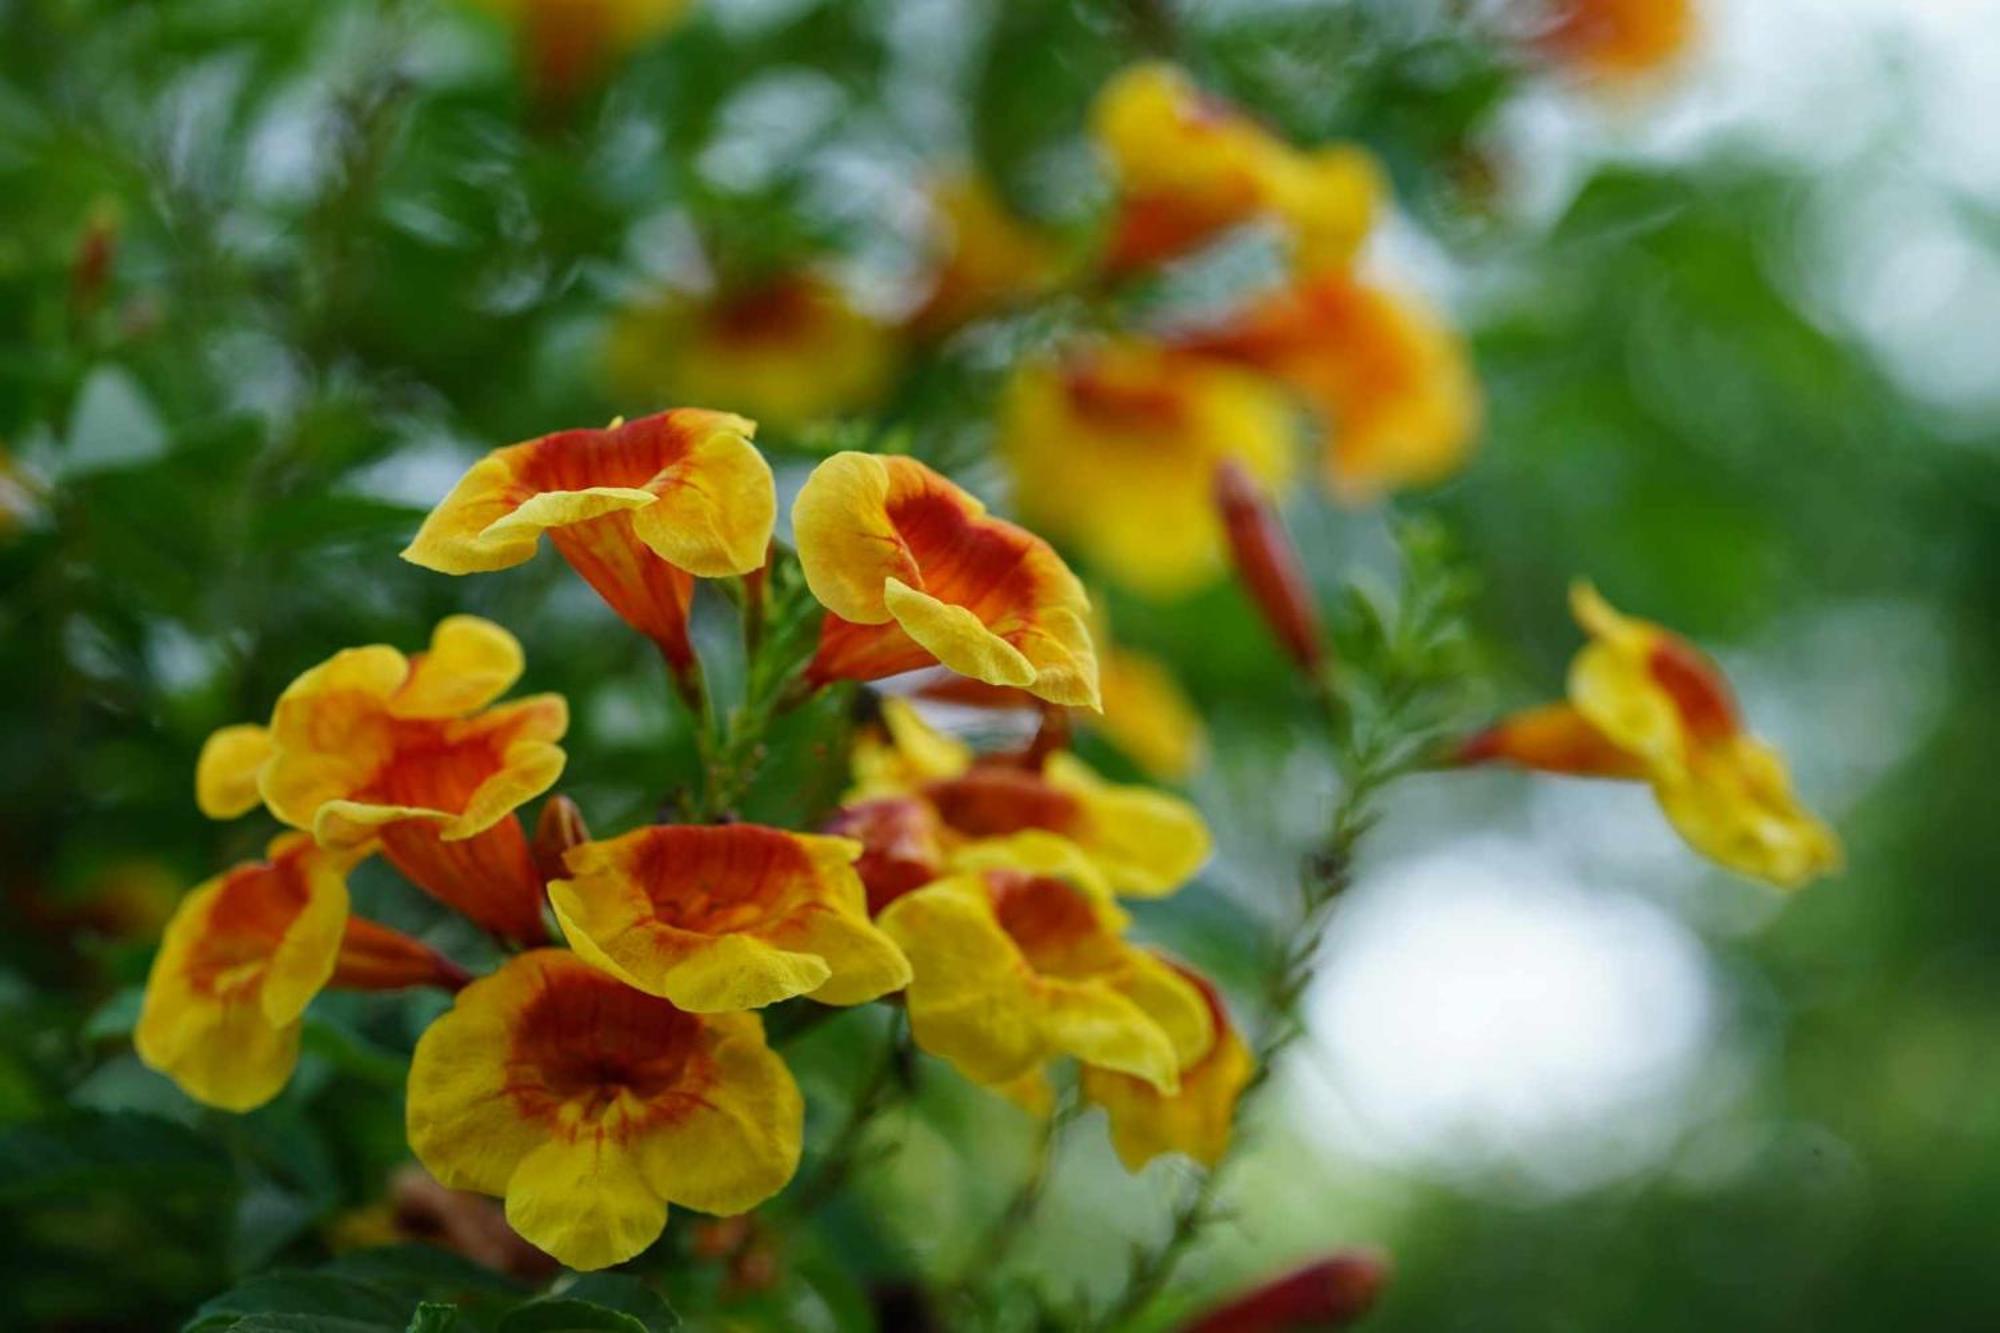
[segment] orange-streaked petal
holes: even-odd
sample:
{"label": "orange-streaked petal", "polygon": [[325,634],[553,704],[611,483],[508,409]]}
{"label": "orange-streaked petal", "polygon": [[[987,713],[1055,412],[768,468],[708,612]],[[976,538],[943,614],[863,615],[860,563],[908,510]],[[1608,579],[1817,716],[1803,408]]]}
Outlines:
{"label": "orange-streaked petal", "polygon": [[1211,1169],[1228,1150],[1237,1099],[1255,1070],[1250,1051],[1229,1021],[1226,1010],[1213,985],[1190,969],[1174,965],[1174,972],[1198,990],[1209,1012],[1212,1040],[1200,1054],[1182,1066],[1179,1091],[1168,1096],[1141,1079],[1086,1066],[1079,1081],[1086,1100],[1104,1107],[1109,1118],[1112,1143],[1126,1169],[1136,1172],[1155,1156],[1176,1151]]}
{"label": "orange-streaked petal", "polygon": [[567,938],[582,956],[634,986],[694,1013],[751,1010],[801,994],[834,1004],[858,1004],[905,985],[909,970],[898,949],[868,922],[864,889],[852,866],[862,847],[850,841],[737,823],[729,826],[657,826],[572,849],[565,857],[571,877],[550,883],[550,897]]}
{"label": "orange-streaked petal", "polygon": [[169,1076],[192,1098],[223,1109],[245,1112],[273,1098],[288,1080],[297,1057],[300,1018],[309,1001],[332,977],[349,908],[345,877],[353,857],[316,848],[304,835],[290,834],[273,841],[266,861],[241,864],[190,892],[169,924],[151,972],[134,1039],[141,1061]]}
{"label": "orange-streaked petal", "polygon": [[873,679],[937,662],[989,683],[1021,686],[1052,702],[1098,707],[1096,654],[1083,618],[1089,604],[1081,585],[1044,541],[1014,524],[988,517],[977,499],[913,459],[850,453],[835,454],[813,471],[794,505],[794,527],[807,584],[831,613],[809,674],[814,680]]}
{"label": "orange-streaked petal", "polygon": [[1689,844],[1725,867],[1785,889],[1794,889],[1841,868],[1844,856],[1836,833],[1799,804],[1781,758],[1771,748],[1748,736],[1737,735],[1706,748],[1684,778],[1656,781],[1655,792],[1666,815]]}

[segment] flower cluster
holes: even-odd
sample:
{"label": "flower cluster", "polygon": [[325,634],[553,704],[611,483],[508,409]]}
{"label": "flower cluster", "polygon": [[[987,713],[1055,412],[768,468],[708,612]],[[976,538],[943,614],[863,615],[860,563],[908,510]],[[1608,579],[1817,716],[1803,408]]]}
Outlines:
{"label": "flower cluster", "polygon": [[[918,1045],[1005,1094],[1029,1099],[1049,1060],[1075,1057],[1085,1095],[1108,1109],[1117,1150],[1134,1169],[1161,1151],[1216,1158],[1248,1063],[1211,985],[1131,941],[1117,894],[1155,897],[1178,890],[1207,859],[1210,836],[1192,807],[1165,793],[1107,782],[1057,742],[981,756],[892,697],[853,748],[854,792],[817,832],[730,821],[653,824],[594,840],[567,796],[545,800],[531,836],[521,812],[563,775],[567,705],[554,694],[504,700],[526,667],[520,643],[491,621],[453,615],[415,655],[381,644],[339,651],[284,690],[266,723],[226,726],[208,739],[196,767],[197,804],[216,819],[264,808],[286,826],[263,861],[235,867],[183,900],[157,957],[136,1036],[140,1056],[202,1102],[247,1111],[280,1093],[297,1062],[304,1011],[321,988],[444,987],[456,1000],[415,1046],[406,1101],[410,1148],[442,1185],[501,1196],[518,1233],[575,1269],[629,1259],[660,1235],[670,1205],[736,1215],[781,1191],[801,1160],[803,1101],[784,1060],[768,1044],[759,1010],[794,998],[839,1007],[897,997]],[[476,463],[424,521],[404,557],[447,574],[500,570],[531,558],[543,534],[618,616],[657,645],[676,685],[704,720],[710,707],[688,624],[697,579],[738,579],[746,645],[776,655],[787,707],[826,689],[923,669],[1051,711],[1097,708],[1102,691],[1086,593],[1053,548],[914,459],[848,452],[825,458],[797,492],[789,544],[776,541],[776,486],[745,418],[684,408],[496,449]],[[494,936],[499,962],[477,978],[419,941],[349,912],[348,873],[377,853],[406,879]],[[773,560],[823,608],[812,643],[761,634]]]}

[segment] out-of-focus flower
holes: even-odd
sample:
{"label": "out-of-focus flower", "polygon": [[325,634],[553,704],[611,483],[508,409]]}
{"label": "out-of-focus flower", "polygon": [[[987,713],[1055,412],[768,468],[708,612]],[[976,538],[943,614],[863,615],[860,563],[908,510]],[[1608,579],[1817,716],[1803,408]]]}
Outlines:
{"label": "out-of-focus flower", "polygon": [[1461,762],[1504,761],[1560,773],[1647,779],[1669,820],[1693,847],[1730,869],[1790,889],[1839,868],[1842,853],[1835,833],[1799,804],[1778,753],[1744,731],[1734,697],[1713,661],[1686,640],[1657,625],[1619,614],[1586,583],[1571,589],[1572,611],[1592,640],[1572,662],[1566,704],[1543,706],[1515,716],[1464,743],[1459,752]]}
{"label": "out-of-focus flower", "polygon": [[1158,63],[1131,67],[1104,85],[1092,113],[1092,133],[1108,160],[1118,196],[1117,215],[1104,263],[1113,272],[1157,263],[1191,251],[1227,229],[1257,219],[1273,219],[1288,229],[1299,264],[1313,271],[1347,265],[1369,231],[1385,189],[1381,169],[1363,149],[1343,144],[1312,150],[1296,150],[1234,107],[1199,90],[1179,68]]}
{"label": "out-of-focus flower", "polygon": [[936,810],[927,802],[915,796],[893,796],[856,802],[840,808],[823,827],[826,833],[858,842],[863,850],[853,865],[864,886],[868,912],[872,919],[897,898],[938,878],[945,865],[943,825]]}
{"label": "out-of-focus flower", "polygon": [[493,451],[474,465],[430,514],[402,557],[421,566],[449,574],[484,572],[518,565],[532,557],[544,532],[574,569],[633,627],[653,639],[677,669],[693,661],[686,628],[693,576],[716,578],[746,573],[763,565],[775,517],[775,496],[770,468],[749,440],[756,426],[742,417],[699,409],[677,409],[602,429],[566,430]]}
{"label": "out-of-focus flower", "polygon": [[357,989],[384,989],[430,982],[453,985],[461,973],[420,943],[387,928],[349,915],[346,873],[366,849],[324,850],[305,834],[289,833],[272,841],[265,861],[241,863],[188,893],[168,925],[149,977],[134,1040],[141,1061],[172,1078],[191,1098],[229,1111],[250,1111],[281,1091],[296,1064],[302,1015],[312,998],[329,983]]}
{"label": "out-of-focus flower", "polygon": [[80,316],[88,314],[99,306],[107,288],[117,253],[122,221],[121,211],[115,199],[101,199],[91,208],[73,254],[70,271],[70,296],[72,313]]}
{"label": "out-of-focus flower", "polygon": [[1215,1040],[1201,993],[1172,969],[1123,939],[1127,922],[1092,865],[1060,839],[1043,839],[1032,857],[1012,848],[1006,856],[975,858],[966,870],[898,898],[882,913],[881,925],[902,947],[914,968],[906,999],[915,1042],[981,1084],[1012,1084],[1061,1054],[1145,1080],[1167,1092],[1178,1089],[1180,1068]]}
{"label": "out-of-focus flower", "polygon": [[560,102],[578,94],[600,79],[615,62],[678,24],[688,6],[687,0],[471,0],[478,7],[489,11],[514,28],[524,75],[537,96]]}
{"label": "out-of-focus flower", "polygon": [[879,402],[891,384],[900,354],[894,330],[857,309],[837,285],[808,271],[792,271],[713,296],[677,292],[628,309],[614,323],[606,353],[614,387],[627,396],[656,401],[684,400],[693,395],[738,407],[772,429],[791,431],[831,416],[866,410]]}
{"label": "out-of-focus flower", "polygon": [[1092,723],[1098,732],[1154,779],[1169,782],[1185,781],[1200,767],[1207,743],[1202,719],[1165,663],[1149,654],[1113,643],[1104,654],[1102,679],[1103,715]]}
{"label": "out-of-focus flower", "polygon": [[829,611],[807,679],[820,684],[840,679],[871,680],[935,664],[989,683],[1022,687],[1051,703],[1100,707],[1097,659],[1086,621],[1089,605],[1081,583],[1045,541],[1020,526],[988,516],[981,501],[914,459],[843,451],[816,467],[797,497],[792,516],[800,561],[811,592]]}
{"label": "out-of-focus flower", "polygon": [[1316,412],[1326,433],[1322,470],[1329,488],[1343,501],[1359,504],[1396,489],[1438,481],[1460,469],[1477,438],[1484,409],[1466,348],[1455,332],[1416,298],[1364,282],[1347,273],[1326,273],[1256,302],[1222,326],[1176,341],[1181,349],[1260,370],[1290,385]]}
{"label": "out-of-focus flower", "polygon": [[1324,651],[1317,607],[1296,549],[1261,489],[1234,460],[1224,460],[1215,473],[1215,496],[1239,578],[1268,626],[1295,663],[1310,676],[1319,671]]}
{"label": "out-of-focus flower", "polygon": [[1199,813],[1185,800],[1147,787],[1109,783],[1071,752],[1052,753],[1035,770],[1001,758],[979,759],[966,746],[931,729],[905,700],[884,700],[881,730],[864,733],[855,742],[853,803],[897,797],[918,797],[937,814],[939,839],[948,863],[960,863],[967,852],[1026,839],[1030,844],[1053,837],[1076,847],[1116,893],[1138,897],[1162,897],[1178,889],[1207,859],[1213,844]]}
{"label": "out-of-focus flower", "polygon": [[555,1276],[560,1265],[520,1237],[507,1225],[502,1208],[491,1198],[476,1193],[446,1189],[416,1164],[405,1164],[390,1175],[385,1198],[338,1216],[327,1228],[327,1243],[336,1251],[373,1248],[400,1243],[422,1243],[441,1247],[485,1267],[540,1285]]}
{"label": "out-of-focus flower", "polygon": [[1144,595],[1165,598],[1191,591],[1212,580],[1222,569],[1223,536],[1211,502],[1211,479],[1217,462],[1232,457],[1267,486],[1282,486],[1293,472],[1296,431],[1295,407],[1285,390],[1262,375],[1139,340],[1121,340],[1078,349],[1061,361],[1032,361],[1015,372],[1001,408],[998,448],[1013,474],[1024,521],[1074,546],[1109,578]]}
{"label": "out-of-focus flower", "polygon": [[905,986],[910,969],[897,948],[869,921],[863,888],[853,866],[861,845],[848,839],[791,833],[754,824],[721,826],[656,826],[574,848],[565,856],[571,877],[550,882],[549,895],[564,933],[581,956],[631,985],[696,1014],[751,1009],[802,994],[836,1006],[858,1004]]}
{"label": "out-of-focus flower", "polygon": [[1065,261],[1057,243],[1011,213],[986,179],[970,173],[946,177],[933,190],[935,265],[929,293],[914,319],[917,328],[933,334],[948,331],[966,322],[1047,292],[1062,276]]}
{"label": "out-of-focus flower", "polygon": [[238,816],[262,801],[284,823],[311,831],[323,846],[354,849],[379,841],[385,856],[412,881],[482,925],[522,941],[542,940],[542,882],[515,809],[553,784],[565,763],[558,742],[567,729],[567,705],[560,695],[547,694],[495,705],[523,670],[521,647],[507,630],[474,616],[451,616],[438,624],[429,651],[410,657],[385,644],[345,650],[297,678],[278,699],[269,729],[246,725],[223,728],[208,739],[196,768],[197,801],[213,819]]}
{"label": "out-of-focus flower", "polygon": [[1373,1250],[1355,1250],[1334,1255],[1267,1282],[1235,1298],[1184,1327],[1183,1333],[1289,1333],[1293,1330],[1343,1328],[1371,1311],[1390,1275],[1388,1256]]}
{"label": "out-of-focus flower", "polygon": [[1616,83],[1651,74],[1670,64],[1688,48],[1697,30],[1694,0],[1549,0],[1546,28],[1539,35],[1540,46],[1555,60],[1591,78]]}
{"label": "out-of-focus flower", "polygon": [[1157,1155],[1177,1151],[1210,1168],[1220,1161],[1229,1144],[1238,1096],[1249,1081],[1254,1068],[1250,1052],[1228,1018],[1222,999],[1212,983],[1191,969],[1169,963],[1201,993],[1209,1009],[1214,1037],[1205,1050],[1181,1066],[1179,1090],[1169,1095],[1145,1080],[1099,1068],[1085,1067],[1080,1080],[1083,1097],[1107,1110],[1113,1146],[1127,1169],[1136,1172]]}
{"label": "out-of-focus flower", "polygon": [[540,950],[521,955],[461,991],[453,1008],[423,1035],[412,1058],[407,1103],[408,1140],[420,1162],[445,1186],[505,1197],[507,1220],[522,1236],[575,1270],[598,1269],[632,1258],[659,1236],[671,1203],[722,1216],[748,1211],[776,1193],[795,1174],[800,1152],[804,1104],[788,1069],[765,1044],[761,1020],[753,1013],[694,1015],[627,985],[565,950]]}

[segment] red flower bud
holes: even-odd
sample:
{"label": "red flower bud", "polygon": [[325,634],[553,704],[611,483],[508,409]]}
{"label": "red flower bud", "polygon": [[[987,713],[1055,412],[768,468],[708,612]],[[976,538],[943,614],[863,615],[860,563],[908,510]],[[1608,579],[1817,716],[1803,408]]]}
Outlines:
{"label": "red flower bud", "polygon": [[571,848],[590,840],[590,835],[579,807],[571,798],[559,794],[549,798],[540,811],[531,845],[531,850],[537,869],[544,881],[567,877],[568,872],[563,855]]}
{"label": "red flower bud", "polygon": [[1293,660],[1308,673],[1317,673],[1324,656],[1318,614],[1297,552],[1268,501],[1249,473],[1234,459],[1224,459],[1215,470],[1214,492],[1238,575],[1272,631]]}
{"label": "red flower bud", "polygon": [[1362,1249],[1337,1254],[1254,1288],[1186,1326],[1183,1333],[1283,1333],[1288,1329],[1342,1327],[1359,1319],[1372,1308],[1388,1278],[1391,1269],[1386,1253]]}

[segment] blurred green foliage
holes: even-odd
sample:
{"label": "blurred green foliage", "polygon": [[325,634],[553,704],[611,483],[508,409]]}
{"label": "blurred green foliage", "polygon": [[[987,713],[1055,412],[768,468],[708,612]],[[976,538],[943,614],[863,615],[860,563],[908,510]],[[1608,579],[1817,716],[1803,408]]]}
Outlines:
{"label": "blurred green foliage", "polygon": [[[1746,151],[1597,171],[1550,227],[1509,221],[1467,185],[1485,130],[1533,73],[1448,4],[1366,0],[1189,12],[1150,3],[812,3],[709,7],[559,115],[524,98],[498,27],[447,5],[346,0],[303,8],[219,1],[0,0],[0,444],[29,481],[25,509],[0,536],[0,1325],[40,1329],[496,1328],[667,1327],[610,1286],[568,1293],[606,1323],[435,1252],[329,1258],[329,1227],[377,1198],[402,1159],[402,1058],[438,1001],[329,995],[316,1006],[299,1078],[277,1103],[242,1119],[201,1111],[135,1062],[125,1041],[167,885],[187,886],[258,847],[269,826],[208,824],[192,808],[192,757],[214,726],[260,715],[292,675],[340,646],[379,640],[412,647],[449,610],[493,616],[527,643],[527,689],[564,691],[576,707],[569,790],[604,829],[641,817],[690,770],[693,748],[644,648],[549,559],[496,579],[446,581],[395,559],[424,509],[474,450],[657,405],[620,401],[596,371],[595,337],[688,227],[721,266],[752,271],[809,254],[894,267],[891,178],[974,154],[1026,213],[1077,227],[1099,201],[1077,133],[1092,90],[1128,59],[1166,51],[1300,141],[1359,137],[1388,162],[1404,206],[1474,274],[1474,334],[1491,413],[1486,449],[1469,473],[1409,505],[1442,519],[1483,581],[1478,626],[1508,698],[1546,696],[1573,644],[1559,589],[1585,571],[1630,605],[1712,643],[1788,635],[1809,612],[1859,604],[1917,608],[1949,696],[1843,821],[1853,866],[1749,934],[1689,909],[1736,994],[1728,1040],[1752,1054],[1742,1093],[1691,1131],[1748,1145],[1703,1175],[1666,1167],[1562,1198],[1401,1175],[1387,1235],[1331,1198],[1234,1199],[1281,1216],[1261,1249],[1225,1236],[1169,1304],[1180,1307],[1338,1242],[1379,1238],[1395,1248],[1397,1282],[1372,1326],[1386,1331],[1975,1329],[2000,1326],[2000,1066],[2000,905],[1992,755],[2000,752],[2000,458],[1992,425],[1971,442],[1906,397],[1814,301],[1799,168]],[[726,1308],[770,1327],[857,1326],[913,1234],[955,1258],[1010,1189],[1027,1136],[1009,1109],[929,1078],[884,1184],[799,1226],[778,1288]],[[1119,638],[1167,657],[1209,714],[1223,771],[1276,772],[1304,705],[1241,599],[1226,587],[1165,608],[1111,599]],[[976,459],[995,362],[976,344],[917,365],[880,422],[853,425],[958,465]],[[839,716],[831,705],[786,733],[752,811],[799,820],[833,799],[840,777],[816,766]],[[1388,562],[1383,523],[1308,500],[1293,514],[1322,590]],[[818,1144],[876,1033],[857,1016],[798,1043]],[[1147,920],[1225,979],[1248,971],[1246,933],[1197,888]],[[385,873],[359,877],[356,903],[473,961],[482,946]],[[725,161],[751,95],[790,83],[796,117]],[[689,1309],[719,1298],[685,1251],[681,1219],[667,1243]],[[1108,1207],[1136,1235],[1158,1211],[1158,1181]],[[825,447],[832,434],[763,438],[782,467]],[[1068,1208],[1049,1220],[1051,1252],[1103,1220]],[[1298,1149],[1297,1127],[1263,1123],[1272,1161]],[[409,1313],[447,1291],[463,1313]]]}

